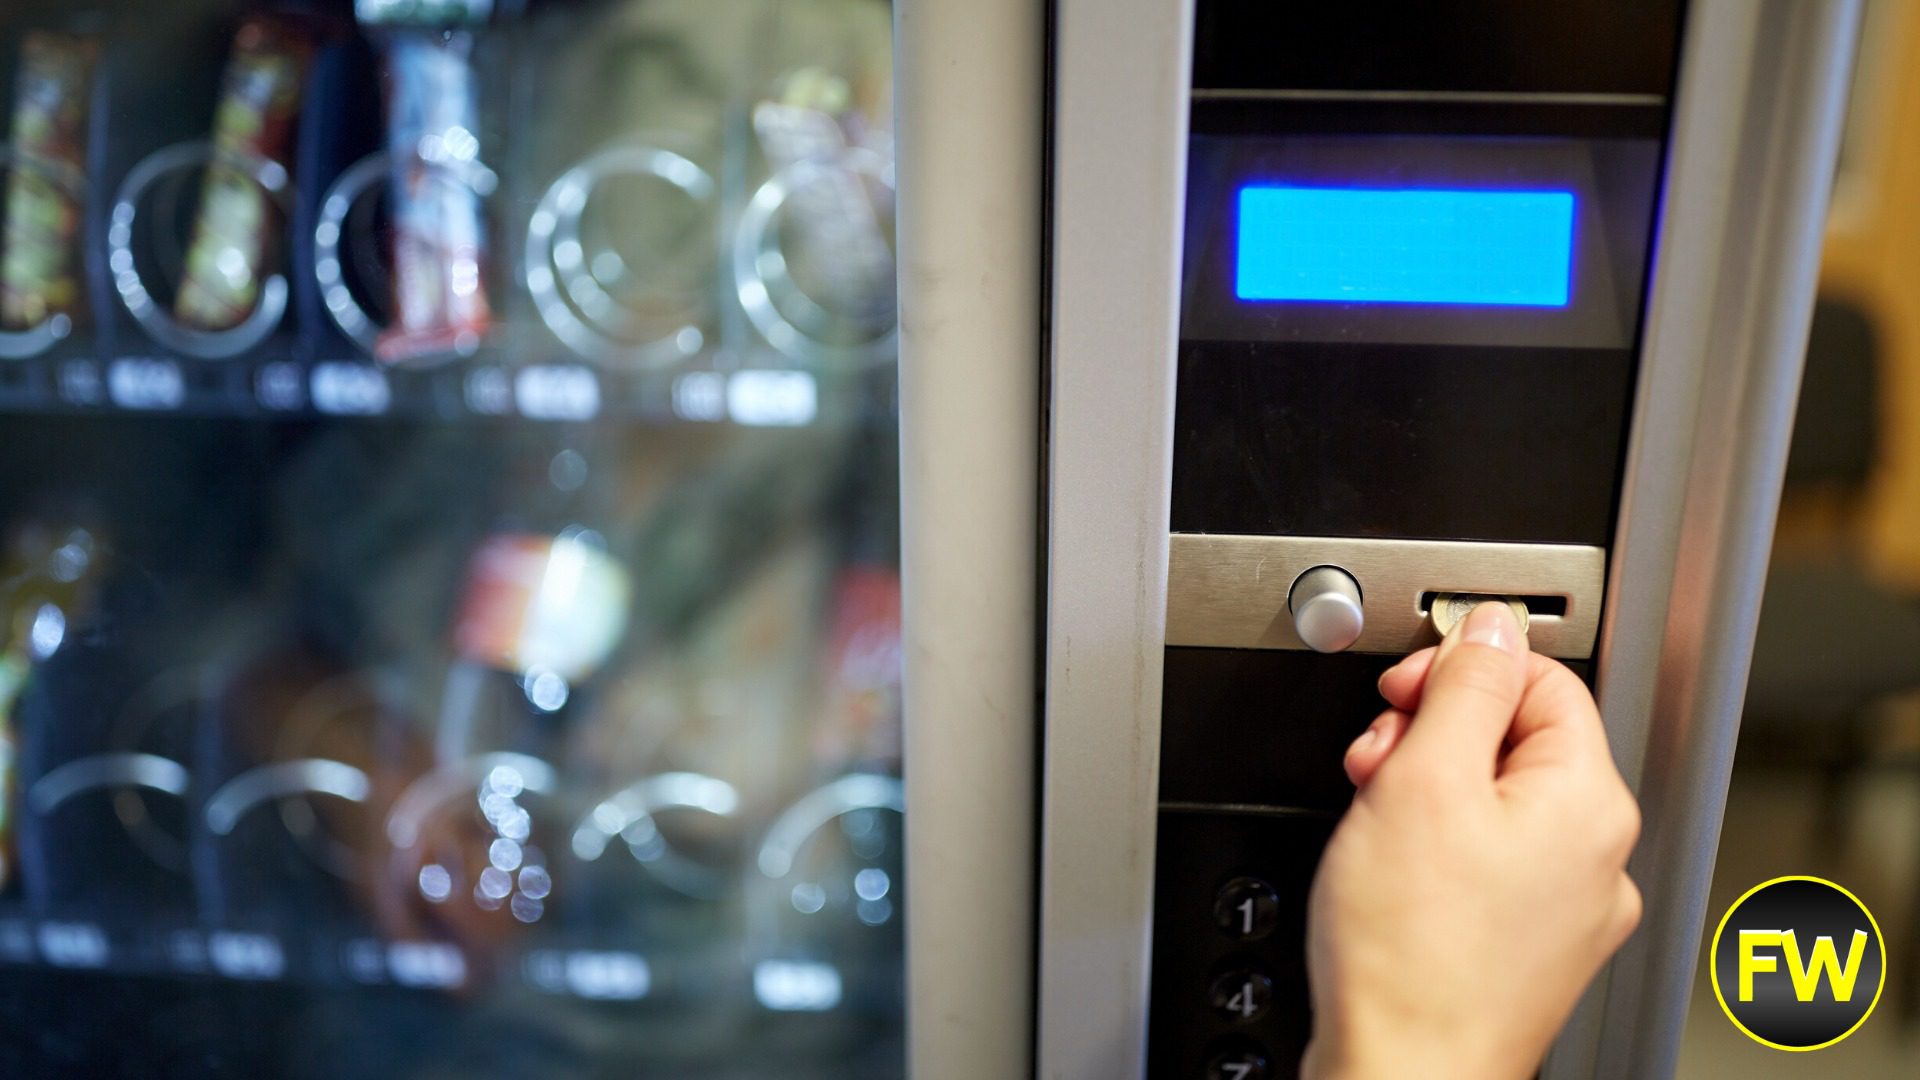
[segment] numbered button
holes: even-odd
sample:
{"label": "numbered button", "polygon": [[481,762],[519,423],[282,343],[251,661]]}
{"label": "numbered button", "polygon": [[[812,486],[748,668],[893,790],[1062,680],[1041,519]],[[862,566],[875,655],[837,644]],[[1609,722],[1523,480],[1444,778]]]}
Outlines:
{"label": "numbered button", "polygon": [[1208,1080],[1268,1080],[1271,1074],[1268,1055],[1264,1047],[1247,1039],[1236,1038],[1217,1044],[1210,1053],[1205,1075]]}
{"label": "numbered button", "polygon": [[1243,969],[1228,972],[1217,977],[1210,986],[1209,1001],[1216,1013],[1228,1021],[1243,1022],[1254,1020],[1265,1013],[1271,1001],[1273,989],[1272,980],[1261,972]]}
{"label": "numbered button", "polygon": [[1266,936],[1275,928],[1279,913],[1279,898],[1273,887],[1266,882],[1253,877],[1237,877],[1224,884],[1217,895],[1214,907],[1214,918],[1219,929],[1230,937],[1240,940],[1256,940]]}

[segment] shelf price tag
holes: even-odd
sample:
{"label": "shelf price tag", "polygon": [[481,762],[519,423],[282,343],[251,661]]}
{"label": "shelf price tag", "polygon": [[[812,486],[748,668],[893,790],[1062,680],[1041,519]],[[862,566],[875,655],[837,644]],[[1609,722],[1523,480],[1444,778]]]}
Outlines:
{"label": "shelf price tag", "polygon": [[257,403],[264,409],[277,412],[296,411],[303,407],[306,401],[305,381],[298,365],[288,362],[274,362],[263,366],[255,373],[254,386]]}
{"label": "shelf price tag", "polygon": [[185,401],[185,381],[178,364],[170,359],[158,358],[119,358],[110,363],[107,378],[108,395],[113,404],[126,410],[161,411],[178,409]]}
{"label": "shelf price tag", "polygon": [[510,414],[513,406],[513,385],[503,368],[488,366],[475,368],[467,374],[464,383],[464,397],[470,411],[478,415],[501,416]]}
{"label": "shelf price tag", "polygon": [[316,364],[311,375],[311,393],[314,406],[319,411],[335,415],[370,416],[384,414],[391,405],[391,389],[385,372],[371,365],[336,361]]}
{"label": "shelf price tag", "polygon": [[417,988],[449,988],[463,984],[467,975],[465,957],[456,946],[444,943],[415,941],[392,942],[387,949],[388,968],[394,982],[402,986]]}
{"label": "shelf price tag", "polygon": [[811,373],[795,370],[744,370],[732,374],[727,386],[727,413],[734,423],[753,426],[800,426],[812,422],[817,412],[817,385]]}
{"label": "shelf price tag", "polygon": [[726,377],[724,373],[697,371],[686,373],[675,380],[672,390],[672,404],[675,414],[684,420],[699,422],[717,422],[726,419]]}
{"label": "shelf price tag", "polygon": [[47,963],[53,966],[73,968],[103,968],[108,961],[110,950],[106,934],[98,925],[82,922],[57,921],[40,924],[37,937],[40,953]]}
{"label": "shelf price tag", "polygon": [[276,979],[284,973],[286,958],[279,942],[264,934],[221,931],[209,935],[208,950],[214,969],[222,975],[236,979]]}
{"label": "shelf price tag", "polygon": [[77,359],[61,364],[58,374],[59,391],[63,399],[74,405],[98,405],[102,402],[103,385],[98,366],[91,360]]}
{"label": "shelf price tag", "polygon": [[522,369],[514,379],[515,396],[522,414],[536,420],[590,420],[599,412],[601,401],[599,382],[591,370],[581,365],[537,365]]}

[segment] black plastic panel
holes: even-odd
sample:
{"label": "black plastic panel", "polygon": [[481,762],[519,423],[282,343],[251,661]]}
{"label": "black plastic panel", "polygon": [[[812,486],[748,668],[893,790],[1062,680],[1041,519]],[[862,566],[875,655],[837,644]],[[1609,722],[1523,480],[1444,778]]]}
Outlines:
{"label": "black plastic panel", "polygon": [[[1164,812],[1160,814],[1148,1075],[1155,1080],[1196,1080],[1207,1075],[1209,1059],[1219,1052],[1257,1050],[1269,1061],[1269,1077],[1292,1077],[1311,1032],[1305,956],[1306,893],[1334,823],[1330,816]],[[1270,932],[1255,941],[1243,942],[1221,930],[1215,920],[1215,901],[1223,885],[1244,876],[1272,884],[1278,899],[1278,916]],[[1225,973],[1245,970],[1262,974],[1272,982],[1271,998],[1261,1013],[1243,1021],[1224,1016],[1208,1000],[1211,983]]]}
{"label": "black plastic panel", "polygon": [[1379,674],[1399,660],[1397,656],[1343,654],[1326,656],[1303,650],[1166,649],[1162,730],[1161,798],[1163,802],[1298,807],[1339,812],[1351,801],[1352,789],[1341,766],[1346,747],[1385,706],[1375,690]]}
{"label": "black plastic panel", "polygon": [[1410,0],[1310,4],[1215,0],[1198,5],[1193,85],[1204,88],[1668,94],[1673,85],[1682,3],[1678,0],[1458,0],[1447,4]]}
{"label": "black plastic panel", "polygon": [[1612,104],[1571,104],[1553,99],[1500,104],[1496,109],[1481,101],[1307,99],[1230,96],[1194,100],[1189,117],[1192,135],[1268,135],[1281,130],[1294,134],[1378,135],[1450,135],[1547,136],[1601,138],[1660,138],[1666,129],[1666,106],[1649,101]]}
{"label": "black plastic panel", "polygon": [[1633,354],[1626,350],[1185,342],[1179,360],[1171,522],[1174,531],[1604,544],[1608,541],[1631,388]]}
{"label": "black plastic panel", "polygon": [[[1162,804],[1277,807],[1337,812],[1347,807],[1353,794],[1342,765],[1346,747],[1386,706],[1375,688],[1380,674],[1399,660],[1397,656],[1346,654],[1324,655],[1302,650],[1256,650],[1169,648],[1165,653],[1161,777]],[[1578,662],[1567,665],[1583,679],[1590,679],[1591,664]]]}
{"label": "black plastic panel", "polygon": [[[1638,341],[1684,0],[1468,0],[1300,5],[1204,0],[1198,6],[1171,512],[1175,532],[1609,545],[1634,385]],[[1322,849],[1354,793],[1341,765],[1347,745],[1384,707],[1375,684],[1395,656],[1175,648],[1166,651],[1149,1054],[1152,1078],[1232,1076],[1219,1055],[1258,1052],[1264,1077],[1294,1077],[1312,1027],[1304,954],[1306,900]],[[1564,191],[1577,196],[1569,303],[1538,307],[1239,300],[1237,194],[1247,187],[1324,186],[1358,189]],[[1272,929],[1237,939],[1230,915],[1243,895],[1263,897]],[[1225,1007],[1252,971],[1267,995],[1250,1017]]]}

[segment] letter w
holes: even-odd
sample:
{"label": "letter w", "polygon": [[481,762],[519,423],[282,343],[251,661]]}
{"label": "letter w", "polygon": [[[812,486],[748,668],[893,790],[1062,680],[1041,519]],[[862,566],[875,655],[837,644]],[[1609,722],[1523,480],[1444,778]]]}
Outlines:
{"label": "letter w", "polygon": [[1783,948],[1797,999],[1802,1002],[1811,1001],[1823,975],[1831,985],[1836,1002],[1847,1002],[1851,999],[1868,935],[1862,930],[1856,930],[1853,934],[1844,968],[1840,963],[1832,936],[1822,935],[1816,938],[1809,965],[1804,966],[1791,930],[1787,932]]}

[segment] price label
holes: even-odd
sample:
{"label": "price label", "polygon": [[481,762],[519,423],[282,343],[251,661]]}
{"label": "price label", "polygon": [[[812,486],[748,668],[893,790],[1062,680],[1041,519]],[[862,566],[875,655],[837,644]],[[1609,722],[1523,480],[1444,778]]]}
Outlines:
{"label": "price label", "polygon": [[727,413],[736,424],[761,426],[797,426],[810,423],[817,413],[817,386],[811,373],[791,370],[753,370],[736,372],[727,383]]}
{"label": "price label", "polygon": [[90,360],[72,360],[61,365],[58,374],[59,391],[64,400],[75,405],[98,405],[103,401],[104,387],[98,366]]}
{"label": "price label", "polygon": [[110,949],[106,933],[96,924],[80,922],[57,921],[44,923],[39,928],[37,938],[41,956],[48,964],[59,967],[95,969],[104,967],[109,959]]}
{"label": "price label", "polygon": [[388,969],[395,983],[411,988],[448,988],[460,986],[466,979],[466,966],[463,954],[454,945],[432,942],[396,942],[388,945],[387,956]]}
{"label": "price label", "polygon": [[599,413],[601,402],[600,386],[593,371],[580,365],[538,365],[521,369],[515,377],[515,395],[522,415],[539,420],[589,420]]}
{"label": "price label", "polygon": [[256,399],[262,408],[272,411],[297,411],[306,403],[306,390],[301,370],[296,364],[283,362],[265,364],[255,375],[254,384]]}
{"label": "price label", "polygon": [[333,415],[367,416],[384,414],[391,406],[391,388],[385,372],[371,365],[336,361],[316,364],[311,379],[312,399],[316,410]]}
{"label": "price label", "polygon": [[579,997],[594,1000],[636,1000],[645,996],[650,988],[650,970],[644,958],[635,953],[608,951],[576,951],[567,956],[565,964],[565,983],[568,990]]}
{"label": "price label", "polygon": [[464,383],[464,395],[469,410],[480,415],[500,416],[510,414],[513,407],[513,386],[508,374],[502,368],[489,366],[477,368],[468,373]]}
{"label": "price label", "polygon": [[673,384],[672,403],[674,413],[682,419],[697,422],[717,422],[726,419],[726,376],[717,372],[690,372],[679,377]]}
{"label": "price label", "polygon": [[175,410],[185,402],[185,381],[178,364],[172,360],[159,358],[122,358],[113,361],[109,368],[107,380],[108,396],[117,407],[136,410]]}
{"label": "price label", "polygon": [[214,970],[228,978],[254,980],[279,978],[285,971],[285,957],[280,943],[268,935],[225,931],[211,934],[208,941],[208,951]]}

